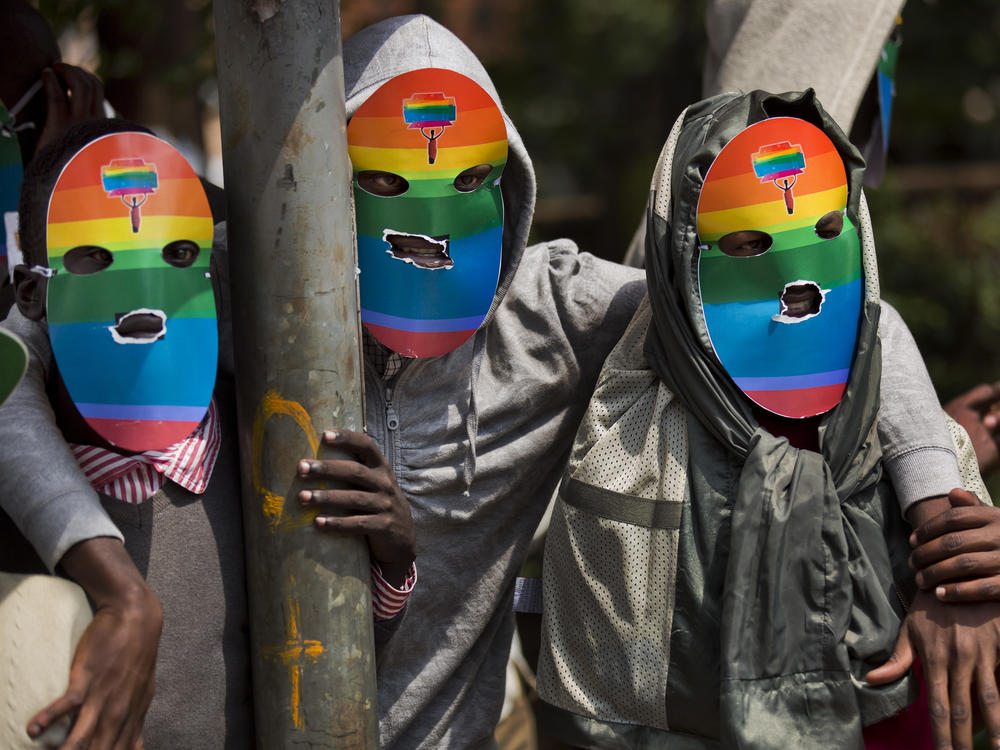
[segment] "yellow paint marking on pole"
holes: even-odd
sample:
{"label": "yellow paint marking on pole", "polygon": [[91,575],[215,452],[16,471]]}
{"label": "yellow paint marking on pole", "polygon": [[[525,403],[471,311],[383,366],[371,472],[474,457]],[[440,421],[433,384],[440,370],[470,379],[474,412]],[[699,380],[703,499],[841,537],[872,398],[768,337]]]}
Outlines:
{"label": "yellow paint marking on pole", "polygon": [[262,499],[262,512],[267,516],[272,533],[280,527],[287,529],[299,528],[310,525],[318,512],[314,509],[306,510],[300,518],[284,518],[284,509],[285,497],[277,494],[262,486],[261,471],[265,427],[270,419],[276,415],[287,416],[295,422],[307,437],[314,457],[318,455],[319,445],[319,437],[308,413],[299,403],[283,398],[273,389],[266,391],[258,407],[254,420],[252,440],[252,482],[255,489]]}
{"label": "yellow paint marking on pole", "polygon": [[301,690],[302,669],[307,659],[314,664],[326,649],[320,641],[301,638],[299,630],[300,610],[299,603],[290,596],[287,601],[288,639],[282,647],[266,649],[265,654],[268,658],[281,662],[288,669],[291,688],[290,705],[293,726],[300,731],[305,728],[301,710],[302,701]]}

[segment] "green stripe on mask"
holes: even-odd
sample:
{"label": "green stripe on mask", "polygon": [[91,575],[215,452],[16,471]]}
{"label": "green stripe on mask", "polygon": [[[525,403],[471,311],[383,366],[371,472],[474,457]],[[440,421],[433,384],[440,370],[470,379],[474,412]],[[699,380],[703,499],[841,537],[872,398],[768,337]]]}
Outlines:
{"label": "green stripe on mask", "polygon": [[151,271],[147,269],[119,270],[108,269],[99,273],[87,275],[74,275],[62,270],[50,281],[48,304],[49,321],[55,323],[96,322],[114,323],[114,315],[145,307],[162,310],[170,317],[198,318],[215,316],[216,310],[211,286],[202,268],[189,267],[184,269],[166,268],[161,271]]}
{"label": "green stripe on mask", "polygon": [[449,235],[451,240],[461,239],[501,225],[502,201],[499,187],[482,187],[471,193],[462,194],[458,193],[448,198],[415,198],[406,194],[394,197],[377,197],[356,189],[355,194],[358,231],[360,235],[381,238],[385,229],[433,236]]}
{"label": "green stripe on mask", "polygon": [[759,256],[746,258],[732,258],[721,254],[702,257],[699,264],[700,285],[703,304],[718,304],[779,298],[785,284],[798,280],[814,281],[823,288],[832,288],[861,278],[861,261],[857,235],[847,227],[840,237],[832,240],[822,240],[813,235],[813,244],[803,247],[771,250]]}

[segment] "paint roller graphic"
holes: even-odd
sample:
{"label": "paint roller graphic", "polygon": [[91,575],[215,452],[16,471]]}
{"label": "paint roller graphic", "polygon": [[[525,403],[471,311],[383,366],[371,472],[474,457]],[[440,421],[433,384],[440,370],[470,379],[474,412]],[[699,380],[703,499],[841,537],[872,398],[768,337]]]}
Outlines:
{"label": "paint roller graphic", "polygon": [[109,197],[120,197],[124,205],[128,207],[133,233],[138,233],[141,221],[140,208],[145,202],[149,194],[154,193],[158,186],[158,179],[155,164],[147,163],[141,158],[113,159],[108,165],[101,166],[101,176],[103,188]]}
{"label": "paint roller graphic", "polygon": [[421,134],[428,140],[428,164],[434,164],[437,154],[437,141],[443,133],[445,127],[452,125],[456,119],[456,105],[454,97],[447,97],[441,92],[433,93],[416,93],[409,98],[403,100],[403,112],[404,120],[410,129],[419,129]]}
{"label": "paint roller graphic", "polygon": [[804,154],[800,145],[793,145],[787,141],[766,145],[751,156],[752,163],[755,175],[764,183],[769,181],[774,182],[775,186],[782,190],[787,213],[792,214],[794,210],[794,201],[792,190],[798,175],[804,172],[805,168]]}

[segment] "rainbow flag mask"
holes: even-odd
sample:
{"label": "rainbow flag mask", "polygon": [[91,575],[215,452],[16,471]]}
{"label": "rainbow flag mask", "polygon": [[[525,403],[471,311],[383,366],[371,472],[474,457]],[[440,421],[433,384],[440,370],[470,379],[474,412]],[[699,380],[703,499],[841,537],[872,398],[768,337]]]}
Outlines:
{"label": "rainbow flag mask", "polygon": [[[716,356],[740,389],[756,404],[780,416],[800,418],[823,414],[841,400],[854,354],[863,296],[863,282],[859,234],[846,213],[848,195],[845,168],[833,142],[818,127],[797,118],[777,117],[748,126],[724,147],[709,169],[699,197],[696,222],[700,241],[699,290],[709,336]],[[786,171],[794,170],[795,200],[778,181],[793,178]]]}
{"label": "rainbow flag mask", "polygon": [[[19,193],[23,175],[20,146],[16,134],[13,129],[13,120],[1,101],[0,104],[0,218],[4,214],[18,211]],[[8,249],[6,242],[7,237],[2,223],[0,223],[0,273],[7,274]]]}
{"label": "rainbow flag mask", "polygon": [[[77,409],[90,426],[111,444],[134,452],[164,448],[190,435],[204,416],[214,388],[218,349],[214,296],[209,273],[213,224],[208,202],[197,175],[181,155],[166,142],[144,133],[117,133],[98,138],[79,151],[63,168],[49,201],[47,236],[48,262],[55,274],[49,281],[46,305],[50,338],[57,365]],[[121,193],[113,194],[105,176],[124,165],[146,177],[120,186],[144,197],[141,223],[122,207]],[[136,189],[148,187],[151,181],[156,183],[155,192]]]}
{"label": "rainbow flag mask", "polygon": [[382,85],[355,113],[346,130],[353,169],[360,275],[361,316],[369,331],[389,349],[409,357],[432,357],[450,352],[472,337],[490,310],[497,286],[501,262],[503,211],[499,180],[507,159],[507,136],[502,114],[492,97],[470,78],[450,70],[428,68],[401,74]]}

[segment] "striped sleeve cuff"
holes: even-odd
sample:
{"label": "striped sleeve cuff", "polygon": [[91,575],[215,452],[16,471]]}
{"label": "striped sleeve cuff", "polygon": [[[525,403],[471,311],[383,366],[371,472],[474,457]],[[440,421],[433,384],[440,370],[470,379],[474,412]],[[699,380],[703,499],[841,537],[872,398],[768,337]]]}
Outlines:
{"label": "striped sleeve cuff", "polygon": [[373,613],[375,621],[383,621],[391,619],[400,613],[404,608],[417,580],[417,573],[415,563],[411,563],[403,587],[398,589],[394,587],[383,577],[381,569],[377,562],[371,561],[370,565],[373,585],[372,598]]}

